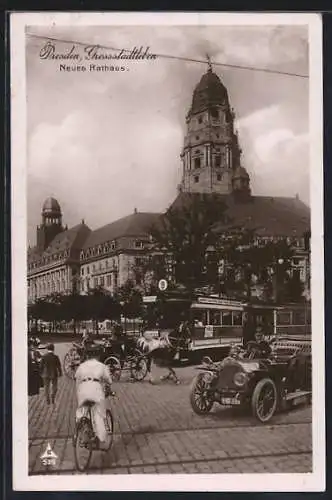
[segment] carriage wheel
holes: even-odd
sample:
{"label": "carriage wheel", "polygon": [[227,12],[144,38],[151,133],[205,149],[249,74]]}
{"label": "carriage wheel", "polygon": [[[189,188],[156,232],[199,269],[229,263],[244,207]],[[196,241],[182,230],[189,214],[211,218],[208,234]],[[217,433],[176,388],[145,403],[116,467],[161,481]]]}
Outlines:
{"label": "carriage wheel", "polygon": [[208,414],[212,407],[214,402],[209,395],[209,388],[211,379],[211,375],[208,373],[199,373],[194,379],[191,386],[190,397],[190,401],[193,411],[199,415]]}
{"label": "carriage wheel", "polygon": [[119,380],[121,376],[121,364],[119,359],[115,356],[109,356],[104,362],[105,365],[108,366],[110,373],[114,381],[119,381]]}
{"label": "carriage wheel", "polygon": [[66,353],[63,364],[63,370],[64,372],[69,378],[74,379],[75,374],[78,367],[81,361],[81,358],[76,349],[71,349],[70,351]]}
{"label": "carriage wheel", "polygon": [[77,425],[76,432],[74,438],[74,447],[75,463],[76,467],[79,471],[84,472],[89,466],[92,454],[93,446],[93,441],[94,433],[92,427],[91,420],[87,418],[82,418]]}
{"label": "carriage wheel", "polygon": [[137,353],[130,363],[130,372],[133,379],[137,381],[141,381],[146,377],[148,369],[147,368],[147,361],[145,356],[143,356],[139,353]]}

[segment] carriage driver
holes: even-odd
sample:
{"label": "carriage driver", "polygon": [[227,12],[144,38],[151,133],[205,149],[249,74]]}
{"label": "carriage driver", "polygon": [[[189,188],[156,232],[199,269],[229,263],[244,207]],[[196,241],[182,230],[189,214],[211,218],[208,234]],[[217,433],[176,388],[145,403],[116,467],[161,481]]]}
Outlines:
{"label": "carriage driver", "polygon": [[76,422],[81,418],[83,406],[88,402],[94,402],[95,404],[92,409],[92,418],[94,430],[100,442],[100,449],[107,448],[106,442],[107,440],[106,413],[107,405],[106,396],[107,392],[112,394],[111,389],[112,379],[107,366],[96,359],[92,357],[81,364],[78,368],[75,375],[78,407],[76,411]]}

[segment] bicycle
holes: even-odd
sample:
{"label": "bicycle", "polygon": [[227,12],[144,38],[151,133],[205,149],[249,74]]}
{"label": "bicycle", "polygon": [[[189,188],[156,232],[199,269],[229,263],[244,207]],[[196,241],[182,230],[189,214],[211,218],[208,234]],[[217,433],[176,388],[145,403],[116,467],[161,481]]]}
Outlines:
{"label": "bicycle", "polygon": [[[92,409],[95,404],[93,401],[87,401],[85,405],[82,408],[82,415],[75,425],[75,430],[73,438],[73,442],[76,468],[82,473],[88,469],[91,459],[93,451],[109,451],[113,443],[114,425],[112,411],[108,408],[106,411],[106,422],[105,422],[107,434],[107,447],[100,449],[100,443],[98,437],[97,437],[93,428],[92,417]],[[113,391],[106,396],[109,397],[115,397],[116,395]]]}

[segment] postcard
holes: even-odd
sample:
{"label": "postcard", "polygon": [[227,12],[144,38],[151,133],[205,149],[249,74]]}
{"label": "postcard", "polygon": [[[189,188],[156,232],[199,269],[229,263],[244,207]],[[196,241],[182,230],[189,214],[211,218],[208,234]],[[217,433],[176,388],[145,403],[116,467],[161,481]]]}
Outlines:
{"label": "postcard", "polygon": [[13,489],[23,491],[321,491],[325,490],[324,282],[323,216],[322,23],[318,14],[158,13],[21,13],[11,13],[12,342]]}

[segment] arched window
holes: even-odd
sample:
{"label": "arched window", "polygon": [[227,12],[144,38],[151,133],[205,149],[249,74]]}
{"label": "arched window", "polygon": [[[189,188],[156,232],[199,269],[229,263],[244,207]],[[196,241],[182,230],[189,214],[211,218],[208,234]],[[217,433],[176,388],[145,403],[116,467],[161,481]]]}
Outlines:
{"label": "arched window", "polygon": [[199,169],[201,166],[201,159],[200,157],[196,157],[194,160],[194,165],[195,169]]}

